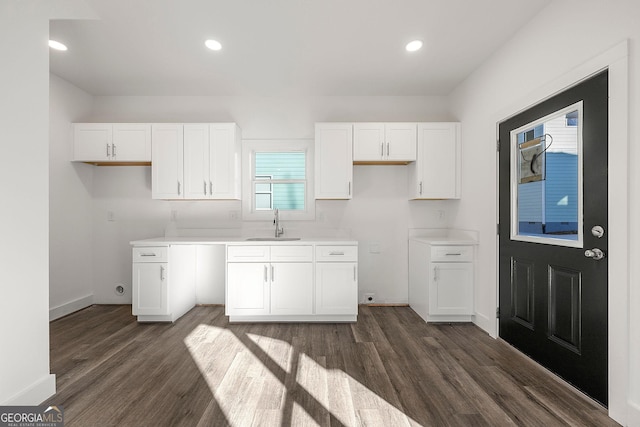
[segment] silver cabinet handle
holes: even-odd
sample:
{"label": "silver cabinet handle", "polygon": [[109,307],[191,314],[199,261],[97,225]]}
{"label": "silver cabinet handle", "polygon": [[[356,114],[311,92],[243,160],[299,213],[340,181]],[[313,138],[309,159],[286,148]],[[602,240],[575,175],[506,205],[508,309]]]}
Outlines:
{"label": "silver cabinet handle", "polygon": [[110,151],[110,144],[107,143],[106,146],[106,156],[109,157],[111,156]]}
{"label": "silver cabinet handle", "polygon": [[207,193],[207,185],[206,181],[203,181],[204,187],[204,194],[206,197]]}
{"label": "silver cabinet handle", "polygon": [[329,254],[329,255],[334,256],[344,256],[345,254],[345,252],[343,251],[331,251]]}
{"label": "silver cabinet handle", "polygon": [[422,195],[423,191],[423,185],[422,180],[419,184],[419,195]]}
{"label": "silver cabinet handle", "polygon": [[265,263],[264,268],[264,281],[266,284],[267,280],[267,266]]}
{"label": "silver cabinet handle", "polygon": [[384,157],[384,142],[381,142],[381,156]]}
{"label": "silver cabinet handle", "polygon": [[434,266],[434,273],[433,280],[436,281],[437,281],[437,275],[438,267],[436,266]]}
{"label": "silver cabinet handle", "polygon": [[209,181],[209,192],[211,196],[213,193],[213,189],[212,191],[213,186],[212,185],[212,181]]}
{"label": "silver cabinet handle", "polygon": [[351,181],[349,181],[348,184],[348,195],[351,196]]}
{"label": "silver cabinet handle", "polygon": [[179,180],[177,182],[177,187],[178,195],[181,195],[181,184]]}
{"label": "silver cabinet handle", "polygon": [[387,158],[390,154],[390,144],[391,143],[387,142]]}
{"label": "silver cabinet handle", "polygon": [[115,157],[116,157],[116,148],[115,144],[112,144],[112,156]]}
{"label": "silver cabinet handle", "polygon": [[274,267],[275,266],[271,265],[271,282],[273,283],[275,280],[275,276],[274,271],[275,273]]}
{"label": "silver cabinet handle", "polygon": [[165,279],[165,268],[162,266],[160,266],[160,277],[161,281],[164,281]]}
{"label": "silver cabinet handle", "polygon": [[463,254],[461,253],[446,253],[445,256],[460,256]]}
{"label": "silver cabinet handle", "polygon": [[154,253],[144,253],[139,255],[142,257],[153,257],[158,256]]}

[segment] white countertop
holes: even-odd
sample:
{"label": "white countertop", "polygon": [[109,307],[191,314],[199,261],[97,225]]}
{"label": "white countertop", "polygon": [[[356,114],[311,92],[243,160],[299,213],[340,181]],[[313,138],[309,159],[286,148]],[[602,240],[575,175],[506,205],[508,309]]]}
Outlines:
{"label": "white countertop", "polygon": [[427,244],[436,245],[478,245],[478,232],[468,230],[446,229],[409,229],[409,240],[415,241]]}
{"label": "white countertop", "polygon": [[357,241],[350,238],[329,237],[315,238],[302,238],[299,240],[261,240],[259,241],[247,240],[247,237],[223,237],[197,236],[179,237],[174,236],[170,237],[161,237],[132,241],[129,243],[134,246],[163,246],[185,244],[183,245],[194,244],[200,244],[204,245],[209,244],[232,245],[307,245],[314,244],[333,245],[358,245]]}

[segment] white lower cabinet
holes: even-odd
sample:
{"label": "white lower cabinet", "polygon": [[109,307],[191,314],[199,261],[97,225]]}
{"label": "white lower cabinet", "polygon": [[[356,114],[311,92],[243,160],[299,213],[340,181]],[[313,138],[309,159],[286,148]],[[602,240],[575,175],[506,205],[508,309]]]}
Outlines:
{"label": "white lower cabinet", "polygon": [[473,315],[473,265],[469,262],[438,262],[431,264],[430,271],[432,278],[429,289],[429,313],[431,316],[442,315]]}
{"label": "white lower cabinet", "polygon": [[309,315],[313,314],[313,265],[310,261],[301,263],[275,263],[271,264],[271,294],[270,313],[276,315]]}
{"label": "white lower cabinet", "polygon": [[357,275],[357,264],[349,262],[318,262],[316,265],[316,288],[315,292],[316,300],[316,313],[321,314],[336,314],[353,315],[357,314],[357,300],[358,296]]}
{"label": "white lower cabinet", "polygon": [[427,322],[435,322],[472,321],[474,313],[473,279],[474,275],[473,258],[474,248],[471,244],[435,244],[414,240],[409,240],[409,303],[412,309]]}
{"label": "white lower cabinet", "polygon": [[312,262],[266,263],[244,262],[229,262],[227,266],[227,278],[229,285],[227,289],[227,314],[231,316],[238,315],[242,316],[251,315],[309,315],[313,313],[313,298],[312,292],[313,266]]}
{"label": "white lower cabinet", "polygon": [[269,314],[270,310],[269,303],[270,297],[269,293],[268,268],[268,264],[260,263],[239,263],[233,262],[227,264],[227,282],[234,285],[227,287],[226,300],[226,315],[264,315]]}
{"label": "white lower cabinet", "polygon": [[358,283],[357,259],[358,255],[357,246],[319,245],[316,248],[315,308],[316,313],[324,315],[357,315]]}
{"label": "white lower cabinet", "polygon": [[357,317],[357,246],[295,245],[232,245],[227,248],[226,314],[230,316],[230,321],[354,321]]}
{"label": "white lower cabinet", "polygon": [[195,304],[196,247],[192,245],[177,245],[173,246],[151,247],[133,247],[132,307],[132,314],[137,316],[139,322],[174,321],[191,309]]}
{"label": "white lower cabinet", "polygon": [[284,315],[313,315],[313,269],[312,246],[249,246],[232,246],[228,248],[227,259],[227,289],[226,314],[230,316]]}
{"label": "white lower cabinet", "polygon": [[164,262],[139,262],[133,264],[133,297],[132,313],[135,315],[168,315],[167,284],[167,271],[168,263]]}

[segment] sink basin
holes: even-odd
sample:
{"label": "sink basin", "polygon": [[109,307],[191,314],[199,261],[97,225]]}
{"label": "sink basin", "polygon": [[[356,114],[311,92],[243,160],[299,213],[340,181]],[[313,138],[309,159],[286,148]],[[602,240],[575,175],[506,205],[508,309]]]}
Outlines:
{"label": "sink basin", "polygon": [[245,240],[250,241],[296,241],[302,239],[299,237],[252,237]]}

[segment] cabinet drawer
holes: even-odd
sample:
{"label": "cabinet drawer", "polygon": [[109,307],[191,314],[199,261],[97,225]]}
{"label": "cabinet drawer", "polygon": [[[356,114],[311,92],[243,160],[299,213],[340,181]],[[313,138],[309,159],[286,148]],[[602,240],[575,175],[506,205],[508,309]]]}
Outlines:
{"label": "cabinet drawer", "polygon": [[270,261],[270,246],[264,245],[258,245],[256,246],[229,246],[227,250],[227,261],[251,262]]}
{"label": "cabinet drawer", "polygon": [[167,262],[168,258],[168,247],[133,247],[133,262]]}
{"label": "cabinet drawer", "polygon": [[432,246],[431,251],[431,261],[436,262],[469,262],[473,261],[473,246],[453,245],[448,245],[446,246]]}
{"label": "cabinet drawer", "polygon": [[300,262],[313,262],[313,257],[312,246],[287,245],[279,246],[271,246],[271,261],[275,262],[277,261]]}
{"label": "cabinet drawer", "polygon": [[358,259],[357,246],[320,245],[316,247],[316,261],[345,262],[357,262]]}

